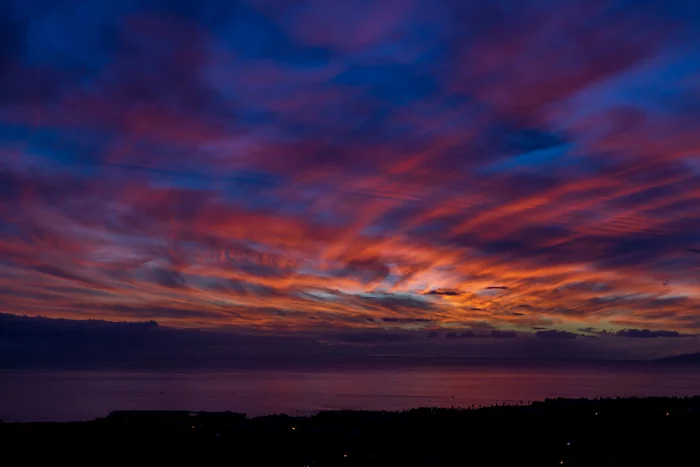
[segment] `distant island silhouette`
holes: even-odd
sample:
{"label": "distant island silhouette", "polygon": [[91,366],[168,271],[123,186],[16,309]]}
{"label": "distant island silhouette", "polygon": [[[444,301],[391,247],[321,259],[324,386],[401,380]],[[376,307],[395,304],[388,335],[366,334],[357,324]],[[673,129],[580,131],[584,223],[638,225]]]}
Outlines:
{"label": "distant island silhouette", "polygon": [[700,364],[700,353],[694,353],[690,354],[684,354],[673,356],[669,356],[657,359],[656,362],[667,363],[696,363]]}

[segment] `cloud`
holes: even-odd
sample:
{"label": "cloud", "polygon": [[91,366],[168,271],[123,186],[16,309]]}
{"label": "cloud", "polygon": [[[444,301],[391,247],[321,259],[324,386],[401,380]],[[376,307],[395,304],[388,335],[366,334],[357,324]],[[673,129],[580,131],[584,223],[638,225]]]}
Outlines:
{"label": "cloud", "polygon": [[431,290],[428,292],[424,293],[424,295],[435,295],[454,296],[458,296],[463,294],[464,292],[457,290],[447,289],[441,288],[439,289],[435,289]]}
{"label": "cloud", "polygon": [[151,274],[155,282],[166,287],[177,288],[184,287],[186,286],[186,282],[184,278],[180,272],[170,269],[157,267],[159,268],[151,268]]}
{"label": "cloud", "polygon": [[[211,367],[215,368],[294,364],[301,365],[316,361],[346,355],[348,350],[342,347],[324,346],[311,337],[299,335],[262,335],[251,330],[207,330],[177,329],[161,326],[156,321],[138,322],[113,322],[98,320],[76,320],[18,316],[0,314],[0,342],[4,350],[0,358],[0,367],[7,368],[193,368]],[[341,338],[354,343],[393,342],[406,340],[406,335],[387,333],[337,335],[339,343]]]}
{"label": "cloud", "polygon": [[472,338],[477,337],[475,333],[472,331],[464,331],[460,332],[450,332],[446,334],[446,338],[452,339],[459,338]]}
{"label": "cloud", "polygon": [[616,336],[622,337],[637,338],[656,338],[660,337],[669,338],[673,338],[682,337],[680,333],[676,331],[659,330],[639,329],[625,329],[617,332]]}
{"label": "cloud", "polygon": [[498,338],[516,338],[517,336],[515,331],[497,330],[492,330],[491,333],[491,337]]}
{"label": "cloud", "polygon": [[577,336],[577,334],[566,331],[552,330],[540,330],[535,333],[535,337],[542,339],[575,339]]}
{"label": "cloud", "polygon": [[365,295],[360,297],[365,306],[371,309],[382,309],[397,312],[426,311],[433,308],[432,304],[417,297],[390,294],[386,293],[377,293],[379,294]]}
{"label": "cloud", "polygon": [[68,281],[93,287],[97,287],[96,283],[86,278],[78,276],[64,270],[59,267],[57,267],[46,265],[42,265],[40,266],[36,266],[32,268],[35,271],[47,276],[54,277],[60,279],[64,279]]}
{"label": "cloud", "polygon": [[[516,340],[514,331],[487,332],[487,326],[477,326],[469,330],[444,332],[446,339],[437,339],[440,331],[408,330],[348,330],[346,326],[321,325],[312,331],[262,331],[257,327],[229,326],[205,329],[179,329],[161,325],[147,317],[154,315],[166,316],[179,310],[157,310],[139,315],[136,310],[123,310],[141,322],[115,322],[100,320],[57,319],[0,314],[0,368],[84,368],[101,369],[124,368],[230,368],[267,367],[284,368],[309,366],[337,367],[347,364],[420,364],[418,357],[430,357],[433,364],[454,364],[454,357],[539,359],[552,357],[581,359],[616,358],[627,359],[636,354],[649,358],[692,351],[694,343],[691,339],[631,339],[626,343],[612,335],[602,335],[596,339],[535,338],[528,332],[519,333]],[[192,315],[188,318],[198,320],[202,316]]]}
{"label": "cloud", "polygon": [[354,276],[366,283],[376,281],[380,281],[386,278],[391,272],[389,267],[378,258],[371,258],[369,259],[354,259],[348,262],[344,269],[340,273],[340,275],[347,276]]}
{"label": "cloud", "polygon": [[[619,328],[632,335],[659,329],[694,336],[700,328],[700,287],[697,258],[700,172],[694,159],[700,140],[693,122],[700,118],[700,101],[693,79],[698,73],[697,13],[678,2],[647,2],[633,7],[613,2],[447,2],[436,6],[426,0],[393,0],[370,6],[349,2],[301,1],[292,6],[277,1],[206,2],[79,2],[68,10],[26,8],[25,2],[11,0],[0,7],[0,312],[76,319],[155,319],[166,329],[240,329],[280,336],[402,331],[447,333],[469,328],[481,337],[493,330],[512,330],[524,338],[497,345],[573,345],[632,357],[650,352],[630,339],[612,339]],[[597,344],[529,338],[532,330],[573,324],[598,337]],[[425,345],[458,346],[452,339],[415,339]],[[458,345],[496,345],[492,339]],[[373,346],[398,346],[399,342],[376,341]],[[667,346],[672,339],[655,339],[652,345]]]}
{"label": "cloud", "polygon": [[358,332],[356,333],[345,333],[333,335],[334,338],[341,342],[358,343],[367,343],[369,344],[381,342],[390,342],[408,341],[412,340],[416,337],[409,334],[396,332],[392,333],[386,332]]}
{"label": "cloud", "polygon": [[380,320],[387,323],[408,323],[406,324],[415,323],[428,323],[433,321],[425,318],[400,318],[384,317]]}

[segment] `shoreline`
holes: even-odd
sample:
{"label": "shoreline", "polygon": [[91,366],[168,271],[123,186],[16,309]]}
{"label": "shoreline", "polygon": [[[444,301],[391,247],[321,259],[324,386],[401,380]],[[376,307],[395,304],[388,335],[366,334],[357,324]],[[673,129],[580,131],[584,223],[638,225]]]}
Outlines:
{"label": "shoreline", "polygon": [[603,466],[682,465],[696,455],[696,441],[700,431],[700,396],[676,398],[552,399],[521,406],[494,406],[472,409],[426,407],[403,411],[330,411],[302,417],[275,415],[248,418],[243,414],[228,412],[146,411],[119,411],[102,418],[85,422],[37,422],[0,424],[0,458],[10,465],[65,460],[80,465],[93,465],[97,459],[113,463],[139,463],[209,465],[359,466],[414,465],[440,466],[457,465],[492,466],[532,465],[551,466]]}
{"label": "shoreline", "polygon": [[422,406],[400,410],[337,409],[321,410],[303,415],[291,415],[287,413],[275,413],[249,417],[244,413],[231,411],[149,410],[134,409],[114,410],[104,416],[89,420],[61,421],[12,421],[0,420],[0,425],[6,426],[19,425],[85,425],[116,421],[123,422],[137,421],[142,422],[164,421],[171,422],[183,418],[191,420],[199,417],[210,420],[218,418],[249,422],[264,421],[272,418],[295,420],[300,422],[313,420],[318,417],[323,418],[337,414],[345,416],[371,417],[377,415],[384,417],[400,417],[428,411],[432,414],[439,413],[443,414],[447,413],[463,415],[551,415],[553,411],[565,412],[574,410],[577,414],[584,408],[592,410],[605,408],[608,415],[614,415],[622,408],[624,413],[633,406],[637,414],[651,414],[659,410],[668,412],[700,414],[700,387],[696,396],[629,397],[571,398],[547,398],[524,403],[460,406]]}

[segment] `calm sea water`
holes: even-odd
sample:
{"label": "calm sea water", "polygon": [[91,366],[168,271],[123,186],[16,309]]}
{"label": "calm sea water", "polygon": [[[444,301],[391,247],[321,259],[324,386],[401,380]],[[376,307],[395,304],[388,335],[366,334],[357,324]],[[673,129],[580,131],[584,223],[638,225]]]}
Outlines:
{"label": "calm sea water", "polygon": [[296,370],[177,371],[74,371],[0,370],[0,418],[9,421],[56,421],[89,420],[119,409],[141,409],[244,412],[251,416],[274,413],[283,413],[304,415],[331,409],[397,410],[425,406],[471,406],[526,402],[555,397],[700,396],[700,371],[696,368],[632,364],[573,364],[523,366],[479,364],[467,366],[431,368],[359,368]]}

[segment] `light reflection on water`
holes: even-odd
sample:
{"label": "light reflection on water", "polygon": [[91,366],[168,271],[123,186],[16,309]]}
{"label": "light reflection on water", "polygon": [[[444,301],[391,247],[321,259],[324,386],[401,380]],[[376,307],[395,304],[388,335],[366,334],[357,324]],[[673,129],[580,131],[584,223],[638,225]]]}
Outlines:
{"label": "light reflection on water", "polygon": [[89,420],[119,409],[218,411],[228,410],[255,415],[278,413],[306,415],[321,410],[340,409],[395,410],[425,406],[462,407],[526,402],[551,397],[691,396],[700,394],[700,373],[697,368],[631,364],[563,364],[518,366],[503,364],[482,364],[456,367],[362,368],[286,370],[168,371],[70,371],[0,370],[0,418],[9,421],[52,421]]}

